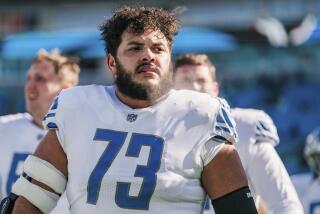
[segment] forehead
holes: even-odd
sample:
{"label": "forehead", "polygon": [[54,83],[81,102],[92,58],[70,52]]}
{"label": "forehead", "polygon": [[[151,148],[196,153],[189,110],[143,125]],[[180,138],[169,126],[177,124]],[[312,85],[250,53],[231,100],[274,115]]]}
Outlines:
{"label": "forehead", "polygon": [[28,71],[28,75],[42,74],[43,75],[54,75],[55,73],[55,69],[53,63],[49,61],[45,60],[42,61],[33,63],[29,69]]}
{"label": "forehead", "polygon": [[124,31],[122,35],[122,44],[125,45],[129,45],[133,43],[131,42],[137,42],[145,44],[147,43],[150,44],[157,44],[168,45],[168,42],[166,38],[163,33],[159,30],[148,30],[142,34],[138,34],[131,33],[127,31]]}
{"label": "forehead", "polygon": [[184,65],[179,67],[178,67],[176,71],[176,75],[189,76],[205,77],[209,77],[211,76],[210,71],[208,67],[204,65]]}

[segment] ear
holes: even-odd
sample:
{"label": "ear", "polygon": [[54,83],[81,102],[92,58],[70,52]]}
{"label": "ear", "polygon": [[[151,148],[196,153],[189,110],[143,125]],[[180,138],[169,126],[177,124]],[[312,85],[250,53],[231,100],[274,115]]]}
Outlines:
{"label": "ear", "polygon": [[107,59],[106,59],[108,67],[111,72],[113,76],[114,78],[116,74],[116,62],[114,57],[110,54],[108,54]]}
{"label": "ear", "polygon": [[216,81],[214,81],[213,84],[213,89],[212,87],[213,91],[213,95],[215,96],[218,96],[219,92],[219,83]]}
{"label": "ear", "polygon": [[71,85],[70,83],[63,83],[62,85],[62,89],[66,89],[72,86]]}

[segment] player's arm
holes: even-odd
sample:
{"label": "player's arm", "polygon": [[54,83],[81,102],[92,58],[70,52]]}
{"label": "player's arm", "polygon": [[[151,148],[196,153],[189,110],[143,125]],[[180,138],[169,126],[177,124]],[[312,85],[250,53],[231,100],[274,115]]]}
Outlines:
{"label": "player's arm", "polygon": [[2,195],[2,185],[1,187],[2,183],[1,174],[0,176],[0,201],[1,201],[3,196]]}
{"label": "player's arm", "polygon": [[220,150],[214,158],[204,167],[201,178],[202,183],[205,190],[212,200],[212,203],[216,214],[225,214],[229,213],[238,214],[256,214],[257,212],[254,202],[249,189],[245,173],[241,163],[240,159],[236,150],[233,145],[225,144]]}
{"label": "player's arm", "polygon": [[303,213],[303,209],[296,192],[284,165],[274,147],[279,143],[279,139],[276,128],[271,118],[265,112],[258,112],[255,130],[255,135],[251,138],[255,140],[248,151],[247,157],[250,157],[248,164],[248,168],[247,172],[253,187],[260,196],[265,205],[266,210],[276,214],[278,213],[285,214],[289,213],[292,214],[298,214]]}
{"label": "player's arm", "polygon": [[[54,130],[50,130],[39,145],[34,154],[34,156],[43,160],[55,167],[52,171],[48,169],[42,169],[44,174],[48,174],[43,177],[35,172],[29,171],[33,174],[34,173],[37,178],[43,179],[42,183],[35,179],[31,179],[31,183],[36,186],[34,190],[32,186],[19,186],[20,190],[16,190],[16,193],[20,191],[23,196],[19,196],[15,202],[13,210],[13,214],[26,213],[43,213],[45,209],[50,209],[50,207],[54,207],[61,194],[61,186],[66,185],[55,179],[53,180],[53,176],[59,176],[59,171],[66,179],[67,175],[67,159],[65,154],[61,146],[58,141],[56,134]],[[44,166],[34,165],[34,171],[39,167],[43,167]],[[35,193],[33,194],[23,193],[25,191],[29,191]],[[56,182],[55,186],[50,185],[52,182]],[[23,191],[22,188],[27,188]],[[28,177],[33,177],[32,176],[28,175]],[[36,197],[43,196],[40,198]]]}
{"label": "player's arm", "polygon": [[284,214],[288,213],[293,214],[299,214],[303,213],[303,209],[299,200],[296,192],[288,174],[279,156],[271,143],[263,142],[260,143],[252,146],[256,147],[254,148],[255,153],[250,156],[252,157],[248,166],[248,176],[250,176],[251,180],[253,186],[261,197],[268,211],[271,211],[276,214],[278,213]]}
{"label": "player's arm", "polygon": [[213,124],[213,128],[211,134],[211,138],[207,140],[202,148],[201,157],[203,165],[202,164],[203,169],[201,177],[201,181],[206,192],[212,200],[212,204],[216,214],[227,214],[231,213],[236,214],[257,214],[255,204],[248,186],[247,179],[238,154],[235,148],[232,144],[238,141],[238,139],[235,127],[235,123],[230,114],[230,108],[225,100],[216,97],[220,104],[218,107],[216,115]]}

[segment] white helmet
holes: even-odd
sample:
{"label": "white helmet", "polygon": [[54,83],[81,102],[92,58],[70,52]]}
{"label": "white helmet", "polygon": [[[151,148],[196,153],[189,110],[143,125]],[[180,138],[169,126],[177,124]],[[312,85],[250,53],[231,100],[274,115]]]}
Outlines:
{"label": "white helmet", "polygon": [[317,128],[313,131],[307,136],[306,143],[304,149],[304,155],[309,166],[311,170],[319,176],[320,176],[320,127],[318,128]]}

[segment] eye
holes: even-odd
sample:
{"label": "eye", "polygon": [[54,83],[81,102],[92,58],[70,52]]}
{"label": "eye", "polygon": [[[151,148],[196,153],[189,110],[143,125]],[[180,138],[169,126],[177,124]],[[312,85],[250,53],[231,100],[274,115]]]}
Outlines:
{"label": "eye", "polygon": [[35,79],[36,82],[45,82],[45,78],[41,76],[36,76]]}
{"label": "eye", "polygon": [[156,47],[152,49],[157,53],[165,52],[164,51],[165,49],[161,47]]}
{"label": "eye", "polygon": [[130,47],[129,50],[130,51],[140,51],[142,48],[139,46],[132,46],[134,47]]}
{"label": "eye", "polygon": [[202,79],[197,79],[197,82],[200,84],[204,84],[206,81],[207,80],[200,78]]}

